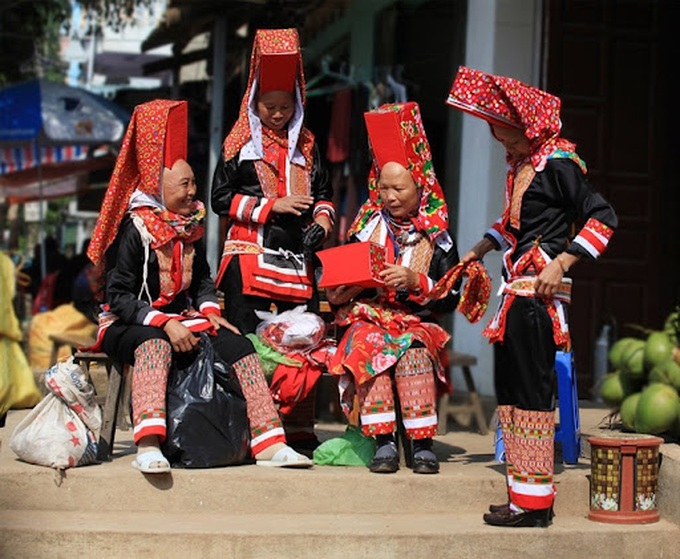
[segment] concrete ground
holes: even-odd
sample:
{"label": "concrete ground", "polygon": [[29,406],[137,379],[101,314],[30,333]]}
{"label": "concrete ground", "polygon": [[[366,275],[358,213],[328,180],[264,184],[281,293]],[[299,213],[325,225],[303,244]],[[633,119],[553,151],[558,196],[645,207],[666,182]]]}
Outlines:
{"label": "concrete ground", "polygon": [[[658,493],[659,521],[651,524],[598,523],[588,519],[590,465],[588,437],[621,434],[606,408],[582,401],[580,409],[583,450],[577,464],[563,464],[558,447],[556,466],[556,517],[551,528],[510,531],[485,525],[481,518],[489,503],[504,501],[505,468],[494,459],[495,430],[481,436],[465,417],[449,424],[447,433],[436,437],[434,448],[442,464],[439,475],[415,475],[404,466],[394,475],[371,474],[366,468],[321,466],[301,471],[263,468],[252,465],[202,470],[174,470],[167,476],[144,476],[130,466],[134,451],[130,431],[118,431],[112,462],[67,470],[63,474],[19,461],[6,443],[24,411],[11,411],[0,437],[0,558],[70,557],[81,552],[103,557],[145,557],[314,558],[479,557],[490,558],[527,557],[564,559],[597,554],[598,559],[678,557],[677,544],[680,539],[680,511],[677,497],[680,484],[680,448],[674,443],[663,444]],[[346,426],[328,414],[316,427],[322,440],[340,435]],[[491,419],[493,403],[485,400],[486,417]]]}

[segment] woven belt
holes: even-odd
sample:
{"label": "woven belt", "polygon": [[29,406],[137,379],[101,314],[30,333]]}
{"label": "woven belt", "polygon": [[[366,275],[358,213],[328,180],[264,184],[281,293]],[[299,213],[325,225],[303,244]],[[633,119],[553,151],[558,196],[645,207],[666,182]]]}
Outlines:
{"label": "woven belt", "polygon": [[[518,296],[527,297],[536,297],[535,284],[537,280],[537,276],[521,276],[513,279],[504,285],[503,289],[503,293],[510,293]],[[552,298],[567,304],[571,304],[572,278],[563,278],[557,292]]]}

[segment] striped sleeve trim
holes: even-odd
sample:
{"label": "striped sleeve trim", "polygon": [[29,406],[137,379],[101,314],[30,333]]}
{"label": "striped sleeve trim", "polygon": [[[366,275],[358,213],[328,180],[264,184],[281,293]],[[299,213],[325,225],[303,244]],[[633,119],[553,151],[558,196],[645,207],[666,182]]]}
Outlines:
{"label": "striped sleeve trim", "polygon": [[208,301],[200,304],[199,310],[202,314],[207,315],[211,314],[220,315],[221,311],[218,303],[212,301]]}
{"label": "striped sleeve trim", "polygon": [[161,312],[156,310],[152,310],[144,317],[143,324],[148,326],[161,327],[165,325],[171,318],[171,317]]}
{"label": "striped sleeve trim", "polygon": [[613,229],[591,217],[572,242],[581,247],[593,258],[597,258],[603,254],[606,249],[613,234]]}
{"label": "striped sleeve trim", "polygon": [[335,222],[335,210],[334,206],[331,202],[325,201],[321,201],[316,203],[313,214],[314,219],[319,215],[326,215],[333,225]]}
{"label": "striped sleeve trim", "polygon": [[229,216],[237,221],[246,222],[265,223],[270,213],[275,201],[267,198],[237,194],[234,196],[230,207]]}
{"label": "striped sleeve trim", "polygon": [[502,232],[502,221],[503,220],[499,219],[486,231],[486,235],[492,238],[501,249],[502,250],[506,250],[510,245],[505,239]]}

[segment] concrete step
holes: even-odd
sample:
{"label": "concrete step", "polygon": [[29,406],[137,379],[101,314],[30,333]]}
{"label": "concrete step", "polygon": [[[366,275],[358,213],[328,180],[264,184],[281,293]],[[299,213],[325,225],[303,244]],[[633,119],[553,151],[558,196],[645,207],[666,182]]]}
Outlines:
{"label": "concrete step", "polygon": [[[402,503],[405,508],[418,513],[448,513],[454,503],[457,510],[464,512],[479,512],[489,503],[503,501],[505,496],[505,466],[493,461],[493,436],[451,432],[435,441],[434,449],[442,463],[439,475],[417,475],[404,466],[394,475],[373,475],[365,467],[331,467],[317,466],[310,470],[267,468],[250,465],[208,469],[174,469],[170,475],[144,476],[129,466],[135,454],[130,432],[118,430],[113,460],[102,464],[66,470],[62,476],[49,468],[23,463],[5,443],[0,452],[0,508],[36,510],[87,510],[134,511],[177,510],[204,512],[239,510],[246,514],[270,509],[273,501],[290,513],[350,513],[359,510],[365,513],[381,513],[385,503]],[[559,494],[555,512],[561,515],[584,515],[588,509],[588,463],[567,466],[558,463],[556,482]],[[322,440],[341,435],[344,425],[320,425],[317,431]],[[25,411],[13,411],[8,415],[6,432],[11,433]],[[347,490],[353,487],[361,487],[361,491]]]}
{"label": "concrete step", "polygon": [[[198,470],[174,469],[169,475],[144,476],[130,466],[134,451],[130,431],[118,431],[113,460],[103,464],[66,470],[63,475],[47,468],[20,462],[8,446],[9,437],[27,410],[11,410],[0,436],[0,558],[65,557],[86,553],[108,558],[136,556],[150,557],[229,558],[289,557],[302,558],[464,557],[469,558],[547,557],[563,559],[597,554],[598,558],[676,557],[680,532],[680,505],[677,498],[680,481],[680,447],[676,444],[663,444],[658,494],[660,522],[644,525],[600,523],[588,520],[590,461],[586,436],[603,433],[604,408],[580,408],[585,455],[574,465],[556,464],[557,495],[554,524],[548,529],[509,530],[484,525],[482,515],[489,503],[502,501],[505,494],[504,465],[494,462],[494,433],[484,436],[450,425],[451,430],[434,441],[442,467],[439,476],[416,475],[404,467],[394,475],[376,475],[361,467],[315,467],[310,470],[267,469],[252,465]],[[317,432],[322,441],[343,433],[344,424],[318,424]]]}
{"label": "concrete step", "polygon": [[368,514],[360,509],[352,513],[290,514],[275,506],[265,513],[251,514],[227,510],[206,513],[160,510],[155,512],[121,511],[42,511],[0,510],[0,556],[10,559],[16,557],[55,557],[92,556],[109,558],[147,557],[219,559],[268,558],[274,557],[304,559],[365,558],[464,558],[507,559],[511,557],[565,559],[597,555],[598,559],[622,559],[676,557],[680,528],[664,520],[648,525],[621,525],[596,523],[579,516],[560,518],[548,529],[509,530],[485,525],[479,514],[454,512],[427,514],[408,511]]}

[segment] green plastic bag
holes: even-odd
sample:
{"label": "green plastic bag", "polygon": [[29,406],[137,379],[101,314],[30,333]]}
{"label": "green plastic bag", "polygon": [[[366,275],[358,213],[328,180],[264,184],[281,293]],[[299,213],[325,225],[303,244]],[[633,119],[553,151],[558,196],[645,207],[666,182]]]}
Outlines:
{"label": "green plastic bag", "polygon": [[283,364],[298,367],[302,367],[303,363],[299,360],[288,357],[264,343],[260,339],[257,335],[252,333],[245,335],[252,343],[259,357],[266,379],[270,381],[278,364]]}
{"label": "green plastic bag", "polygon": [[345,466],[368,466],[375,453],[376,445],[374,438],[364,436],[359,427],[349,425],[342,436],[330,439],[324,442],[314,450],[313,457],[315,464],[322,465]]}

